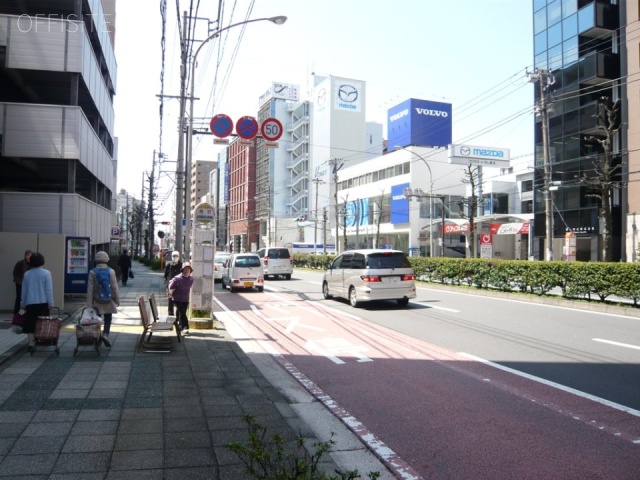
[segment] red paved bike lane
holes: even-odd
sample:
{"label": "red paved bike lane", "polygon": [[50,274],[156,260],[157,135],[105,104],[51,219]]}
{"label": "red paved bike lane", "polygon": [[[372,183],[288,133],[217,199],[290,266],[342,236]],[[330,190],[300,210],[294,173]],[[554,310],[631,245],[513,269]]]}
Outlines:
{"label": "red paved bike lane", "polygon": [[640,418],[635,415],[512,373],[494,368],[464,356],[365,321],[360,318],[293,295],[281,294],[227,295],[220,299],[232,312],[224,320],[236,322],[268,348],[291,373],[367,441],[401,478],[572,478],[595,478],[636,479],[640,470]]}

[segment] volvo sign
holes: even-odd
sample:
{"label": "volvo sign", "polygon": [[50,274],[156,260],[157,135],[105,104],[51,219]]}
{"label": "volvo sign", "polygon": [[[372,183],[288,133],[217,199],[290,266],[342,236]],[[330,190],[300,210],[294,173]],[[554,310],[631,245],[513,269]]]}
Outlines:
{"label": "volvo sign", "polygon": [[510,166],[510,154],[509,149],[504,149],[492,147],[486,147],[467,145],[449,145],[448,150],[449,164],[473,165],[477,166],[501,168],[506,168]]}

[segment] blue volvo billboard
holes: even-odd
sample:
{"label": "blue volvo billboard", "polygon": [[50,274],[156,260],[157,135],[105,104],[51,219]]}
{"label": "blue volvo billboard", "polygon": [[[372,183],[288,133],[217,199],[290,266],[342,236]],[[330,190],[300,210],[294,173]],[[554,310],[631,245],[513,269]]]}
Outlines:
{"label": "blue volvo billboard", "polygon": [[405,188],[409,187],[409,183],[404,183],[406,184],[395,185],[391,187],[391,208],[390,223],[394,224],[409,223],[409,203],[403,193]]}
{"label": "blue volvo billboard", "polygon": [[438,102],[416,99],[409,99],[388,110],[387,126],[388,138],[388,151],[393,150],[396,146],[405,147],[412,145],[417,146],[445,147],[452,143],[452,105],[448,103]]}

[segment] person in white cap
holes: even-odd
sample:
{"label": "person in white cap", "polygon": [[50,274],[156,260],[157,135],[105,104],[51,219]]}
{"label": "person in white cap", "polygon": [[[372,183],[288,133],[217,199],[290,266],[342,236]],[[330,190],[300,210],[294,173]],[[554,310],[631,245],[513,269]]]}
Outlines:
{"label": "person in white cap", "polygon": [[190,295],[190,291],[194,282],[192,274],[193,270],[189,262],[182,263],[181,273],[173,278],[169,283],[168,288],[169,298],[173,300],[176,308],[176,316],[182,332],[185,336],[189,334],[189,324],[187,315],[187,311],[189,306]]}
{"label": "person in white cap", "polygon": [[[86,305],[94,308],[102,316],[104,323],[101,340],[107,347],[111,347],[111,343],[109,339],[110,329],[113,314],[117,313],[117,308],[119,305],[119,295],[118,284],[115,271],[108,266],[109,258],[108,254],[104,251],[98,251],[94,258],[96,267],[89,272]],[[108,299],[105,298],[100,279],[98,275],[105,271],[108,271],[109,283],[109,292]]]}
{"label": "person in white cap", "polygon": [[[180,252],[176,251],[172,251],[172,260],[166,264],[164,274],[165,284],[168,285],[171,280],[182,271],[182,262],[180,258]],[[168,315],[173,317],[174,313],[174,304],[173,300],[169,296],[168,305]]]}

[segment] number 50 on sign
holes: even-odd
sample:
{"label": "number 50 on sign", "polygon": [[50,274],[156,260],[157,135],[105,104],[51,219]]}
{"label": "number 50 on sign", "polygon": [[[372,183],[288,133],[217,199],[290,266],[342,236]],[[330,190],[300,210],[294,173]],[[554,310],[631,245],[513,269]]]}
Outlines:
{"label": "number 50 on sign", "polygon": [[268,118],[262,122],[261,129],[261,133],[264,139],[271,141],[277,141],[281,137],[283,132],[283,128],[281,123],[278,119],[274,118]]}

